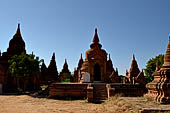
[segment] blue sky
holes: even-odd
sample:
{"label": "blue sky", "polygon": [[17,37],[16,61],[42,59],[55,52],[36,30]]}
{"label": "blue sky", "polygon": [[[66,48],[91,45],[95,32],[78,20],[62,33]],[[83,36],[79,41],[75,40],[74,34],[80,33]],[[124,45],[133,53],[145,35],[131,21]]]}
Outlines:
{"label": "blue sky", "polygon": [[168,37],[170,33],[170,0],[0,0],[0,51],[5,52],[11,39],[15,33],[17,28],[17,24],[21,23],[21,31],[24,41],[25,39],[27,53],[35,52],[34,54],[45,60],[46,65],[48,66],[53,52],[55,52],[58,71],[60,72],[64,63],[65,57],[68,61],[69,68],[72,72],[77,65],[81,52],[83,55],[83,59],[85,56],[85,51],[90,48],[90,46],[94,34],[94,30],[97,26],[100,42],[103,47],[112,58],[114,68],[118,67],[119,74],[125,74],[125,69],[129,70],[133,54],[135,54],[140,70],[145,68],[146,62],[151,58],[161,53],[164,54],[166,50],[168,42]]}

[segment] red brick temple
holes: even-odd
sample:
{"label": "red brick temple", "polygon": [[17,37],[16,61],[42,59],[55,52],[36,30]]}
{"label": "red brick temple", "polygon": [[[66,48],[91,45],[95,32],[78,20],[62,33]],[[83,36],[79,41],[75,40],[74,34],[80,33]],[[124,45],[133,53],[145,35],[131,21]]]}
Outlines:
{"label": "red brick temple", "polygon": [[117,83],[119,82],[118,75],[118,70],[113,68],[112,60],[111,59],[109,54],[109,60],[107,56],[108,55],[106,51],[103,48],[102,50],[102,46],[99,42],[99,39],[97,31],[97,29],[96,27],[92,43],[90,46],[90,49],[86,51],[85,56],[85,60],[83,60],[82,55],[82,53],[78,65],[77,70],[75,70],[74,77],[75,82],[81,82],[81,84],[84,80],[84,76],[86,72],[87,73],[90,75],[90,81],[88,82],[95,82],[95,81],[99,82],[103,82],[108,83],[108,82],[113,83]]}
{"label": "red brick temple", "polygon": [[133,84],[138,83],[142,85],[146,85],[146,81],[143,70],[142,71],[141,73],[140,70],[139,70],[137,62],[134,55],[133,56],[133,60],[132,58],[131,66],[128,73],[128,71],[126,71],[125,79],[124,82],[127,83]]}
{"label": "red brick temple", "polygon": [[[87,98],[88,100],[93,102],[107,99],[111,96],[115,95],[116,93],[120,93],[124,95],[125,96],[141,96],[146,92],[145,85],[145,78],[143,72],[144,71],[140,72],[136,61],[135,58],[133,58],[130,71],[129,78],[127,75],[127,79],[130,81],[128,83],[124,83],[124,84],[119,82],[118,69],[115,70],[113,67],[112,61],[110,57],[104,49],[102,49],[102,45],[99,43],[99,39],[97,31],[97,29],[95,29],[94,37],[93,38],[91,46],[90,44],[90,49],[86,51],[85,55],[85,59],[84,60],[81,53],[81,55],[78,63],[78,67],[74,69],[74,75],[72,81],[74,83],[63,83],[55,82],[57,83],[52,83],[49,88],[49,96],[52,97],[66,97],[83,98]],[[135,76],[135,82],[138,82],[138,84],[132,84],[130,79],[134,78]]]}
{"label": "red brick temple", "polygon": [[[16,55],[20,55],[22,53],[27,54],[26,51],[25,47],[25,43],[21,35],[20,28],[20,24],[18,24],[18,27],[16,32],[12,39],[11,39],[9,43],[9,48],[8,46],[7,51],[2,53],[2,56],[0,53],[0,85],[1,83],[3,87],[3,91],[15,91],[17,87],[16,77],[12,77],[8,70],[9,66],[8,60],[13,56]],[[34,78],[29,78],[28,76],[27,81],[26,87],[29,89],[32,89],[39,88],[40,78],[40,76],[38,72],[36,73],[35,74]]]}

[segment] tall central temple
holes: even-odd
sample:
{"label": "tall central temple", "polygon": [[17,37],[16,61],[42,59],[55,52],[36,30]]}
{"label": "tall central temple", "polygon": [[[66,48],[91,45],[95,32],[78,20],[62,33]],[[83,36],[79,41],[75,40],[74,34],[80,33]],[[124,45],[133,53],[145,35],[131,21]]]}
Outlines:
{"label": "tall central temple", "polygon": [[87,82],[84,80],[86,77],[84,76],[88,75],[89,80],[88,82],[119,82],[118,79],[118,70],[113,68],[112,59],[111,61],[110,54],[108,59],[107,57],[107,53],[103,48],[102,50],[102,46],[99,42],[99,39],[97,31],[97,29],[95,29],[95,32],[92,43],[90,46],[90,49],[86,51],[85,56],[85,60],[83,60],[82,55],[79,61],[77,69],[75,69],[74,74],[74,82]]}

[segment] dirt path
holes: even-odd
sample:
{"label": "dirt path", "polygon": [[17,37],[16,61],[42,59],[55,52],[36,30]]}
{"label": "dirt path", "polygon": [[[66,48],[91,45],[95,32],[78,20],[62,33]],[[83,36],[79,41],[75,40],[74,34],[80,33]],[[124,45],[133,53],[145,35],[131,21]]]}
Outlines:
{"label": "dirt path", "polygon": [[[155,104],[152,103],[154,102],[149,102],[143,98],[142,97],[138,98],[122,97],[120,97],[116,96],[108,100],[101,104],[97,104],[89,103],[88,104],[86,100],[60,100],[41,98],[36,98],[29,96],[25,95],[15,96],[5,96],[1,95],[0,98],[0,113],[134,113],[138,112],[139,109],[151,106],[153,107],[157,107],[161,105]],[[170,105],[165,105],[167,106],[161,106],[165,108],[169,107],[170,109]]]}

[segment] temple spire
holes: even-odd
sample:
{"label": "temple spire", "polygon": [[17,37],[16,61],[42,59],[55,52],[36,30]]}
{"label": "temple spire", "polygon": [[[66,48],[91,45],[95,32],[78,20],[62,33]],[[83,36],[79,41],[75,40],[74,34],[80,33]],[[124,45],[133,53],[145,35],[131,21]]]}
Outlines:
{"label": "temple spire", "polygon": [[133,58],[131,62],[131,66],[129,72],[132,76],[137,76],[138,75],[140,71],[138,67],[137,61],[135,59],[135,55],[133,53]]}
{"label": "temple spire", "polygon": [[95,33],[93,39],[93,43],[99,43],[98,33],[97,32],[97,28],[95,28]]}
{"label": "temple spire", "polygon": [[20,24],[18,22],[18,26],[16,34],[21,34],[20,31]]}
{"label": "temple spire", "polygon": [[55,60],[55,52],[53,52],[52,60]]}
{"label": "temple spire", "polygon": [[135,60],[135,55],[133,53],[133,60]]}
{"label": "temple spire", "polygon": [[165,56],[164,57],[164,62],[163,66],[170,66],[170,33],[169,36],[169,41],[168,45]]}
{"label": "temple spire", "polygon": [[80,59],[84,59],[82,57],[82,52],[81,55]]}
{"label": "temple spire", "polygon": [[65,64],[67,64],[67,59],[65,59]]}
{"label": "temple spire", "polygon": [[109,60],[111,60],[110,55],[109,53]]}

